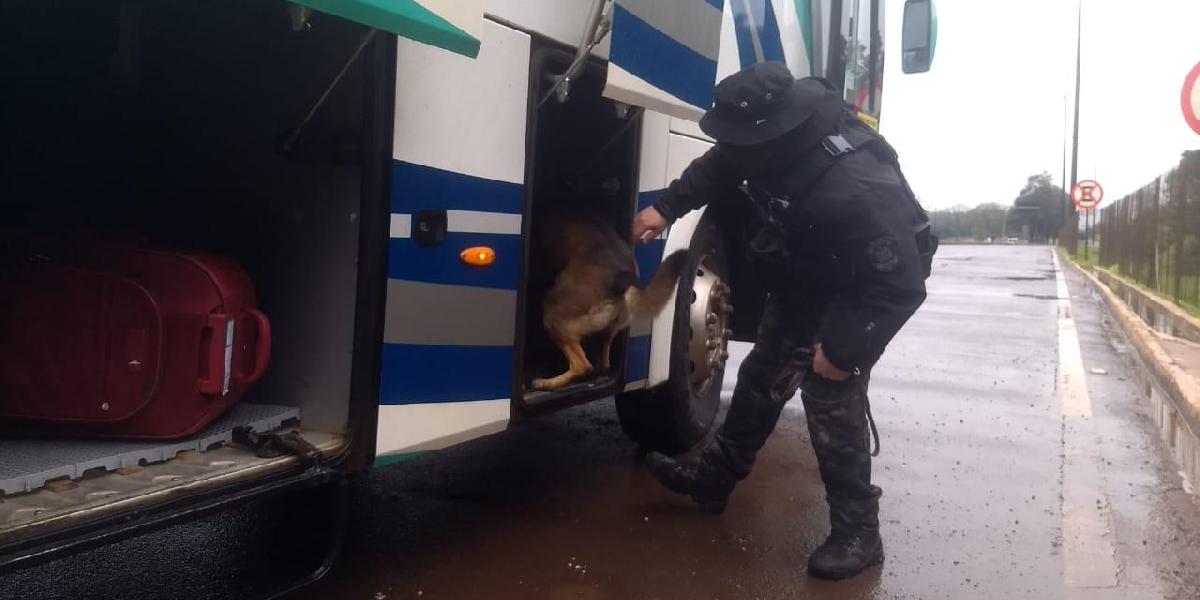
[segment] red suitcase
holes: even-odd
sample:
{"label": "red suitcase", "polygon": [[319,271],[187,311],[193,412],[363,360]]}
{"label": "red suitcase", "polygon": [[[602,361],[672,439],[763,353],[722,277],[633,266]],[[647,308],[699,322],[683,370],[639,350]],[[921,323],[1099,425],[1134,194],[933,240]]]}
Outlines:
{"label": "red suitcase", "polygon": [[247,274],[234,261],[215,255],[167,251],[130,243],[39,243],[39,250],[6,259],[0,269],[0,419],[9,431],[146,439],[171,439],[192,435],[230,408],[265,371],[270,355],[270,324],[257,308],[254,288]]}

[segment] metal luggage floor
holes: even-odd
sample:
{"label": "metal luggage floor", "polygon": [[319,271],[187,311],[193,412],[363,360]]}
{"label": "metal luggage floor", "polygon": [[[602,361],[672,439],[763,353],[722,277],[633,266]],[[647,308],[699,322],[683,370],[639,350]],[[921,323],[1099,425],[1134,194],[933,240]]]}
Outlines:
{"label": "metal luggage floor", "polygon": [[142,464],[162,462],[174,458],[177,453],[190,450],[202,452],[218,445],[231,443],[233,428],[246,425],[260,432],[276,429],[286,422],[299,419],[300,413],[297,407],[241,403],[193,437],[175,441],[127,441],[71,439],[28,439],[0,438],[0,493],[7,495],[31,491],[43,487],[47,481],[63,478],[80,479],[86,472],[98,469],[110,471]]}

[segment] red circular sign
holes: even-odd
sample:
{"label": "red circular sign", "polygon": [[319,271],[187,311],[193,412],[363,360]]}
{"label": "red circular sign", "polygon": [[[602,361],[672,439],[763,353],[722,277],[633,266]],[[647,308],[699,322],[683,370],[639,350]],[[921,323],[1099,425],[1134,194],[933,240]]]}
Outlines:
{"label": "red circular sign", "polygon": [[1200,62],[1188,74],[1185,79],[1181,94],[1181,105],[1185,120],[1196,133],[1200,134]]}
{"label": "red circular sign", "polygon": [[1071,198],[1076,207],[1081,209],[1088,210],[1095,208],[1102,201],[1104,192],[1099,183],[1093,180],[1083,180],[1074,185],[1071,192]]}

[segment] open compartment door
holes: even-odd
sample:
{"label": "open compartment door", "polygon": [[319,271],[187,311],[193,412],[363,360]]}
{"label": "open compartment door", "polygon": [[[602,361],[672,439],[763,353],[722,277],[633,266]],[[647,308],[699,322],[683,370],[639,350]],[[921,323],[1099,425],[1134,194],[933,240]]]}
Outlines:
{"label": "open compartment door", "polygon": [[[396,105],[392,173],[392,213],[376,451],[377,462],[396,460],[412,453],[444,447],[506,428],[515,384],[515,326],[521,266],[524,262],[523,225],[530,35],[487,20],[483,27],[483,46],[474,60],[404,40],[398,41]],[[487,263],[468,262],[472,250],[491,254]]]}
{"label": "open compartment door", "polygon": [[711,104],[711,91],[716,79],[722,19],[723,0],[617,0],[613,9],[611,43],[608,72],[604,95],[614,100],[635,105],[683,119],[698,120]]}
{"label": "open compartment door", "polygon": [[292,0],[297,4],[354,21],[419,42],[446,49],[473,58],[479,53],[483,18],[483,0]]}

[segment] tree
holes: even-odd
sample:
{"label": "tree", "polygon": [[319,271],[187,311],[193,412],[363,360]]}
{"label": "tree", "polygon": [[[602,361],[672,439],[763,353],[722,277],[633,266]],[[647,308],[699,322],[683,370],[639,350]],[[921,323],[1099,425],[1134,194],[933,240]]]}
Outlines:
{"label": "tree", "polygon": [[1005,208],[999,204],[989,203],[969,208],[965,206],[957,206],[950,209],[940,210],[929,212],[935,233],[942,239],[948,241],[982,241],[999,239],[1004,231]]}
{"label": "tree", "polygon": [[1054,184],[1052,176],[1048,172],[1044,172],[1029,176],[1027,182],[1014,201],[1007,218],[1007,228],[1010,236],[1019,236],[1033,242],[1045,242],[1055,236],[1064,222],[1063,205],[1065,198],[1063,189]]}

